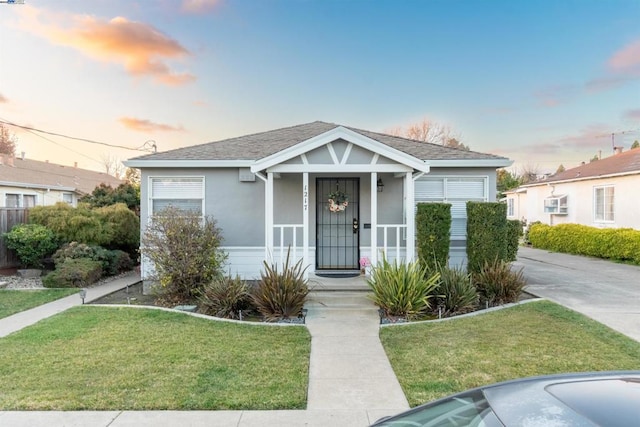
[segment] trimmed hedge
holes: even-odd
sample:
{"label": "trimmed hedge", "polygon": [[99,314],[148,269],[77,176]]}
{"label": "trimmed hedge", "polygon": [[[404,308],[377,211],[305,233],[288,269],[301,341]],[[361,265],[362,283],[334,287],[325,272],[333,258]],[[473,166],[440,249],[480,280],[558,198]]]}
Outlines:
{"label": "trimmed hedge", "polygon": [[519,220],[507,220],[507,235],[505,243],[506,247],[505,260],[510,262],[517,260],[517,255],[519,244],[520,239],[523,235],[523,223]]}
{"label": "trimmed hedge", "polygon": [[440,266],[445,266],[448,264],[450,240],[451,216],[451,205],[447,203],[419,203],[417,206],[416,221],[417,249],[418,255],[421,265],[425,266],[431,271],[435,271]]}
{"label": "trimmed hedge", "polygon": [[507,204],[496,202],[474,202],[470,201],[466,203],[467,215],[467,245],[468,271],[474,273],[479,273],[486,263],[491,264],[502,260],[506,260],[507,218],[506,220]]}
{"label": "trimmed hedge", "polygon": [[603,229],[577,224],[562,224],[551,226],[541,223],[531,224],[528,237],[533,247],[559,252],[623,261],[629,261],[640,265],[640,231],[627,228],[613,228]]}

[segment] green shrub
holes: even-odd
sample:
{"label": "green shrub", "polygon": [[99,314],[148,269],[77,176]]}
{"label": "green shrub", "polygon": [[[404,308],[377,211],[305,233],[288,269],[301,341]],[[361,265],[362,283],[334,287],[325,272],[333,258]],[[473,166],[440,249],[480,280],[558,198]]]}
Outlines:
{"label": "green shrub", "polygon": [[530,227],[529,236],[532,246],[553,251],[623,261],[628,261],[640,265],[640,231],[631,229],[617,228],[603,229],[576,224],[562,224],[551,226],[539,223]]}
{"label": "green shrub", "polygon": [[534,222],[527,223],[524,231],[523,242],[526,245],[530,245],[532,244],[530,238],[530,231],[533,226],[537,224],[543,224],[539,221],[534,221]]}
{"label": "green shrub", "polygon": [[75,208],[65,203],[58,203],[53,206],[40,206],[30,209],[29,222],[42,225],[52,230],[61,242],[79,242],[91,245],[97,245],[112,249],[121,249],[133,255],[139,246],[140,232],[139,218],[123,204],[118,204],[95,209],[86,204],[80,204]]}
{"label": "green shrub", "polygon": [[452,315],[461,314],[473,311],[477,308],[478,302],[478,293],[471,274],[466,272],[464,268],[460,267],[448,268],[450,267],[443,267],[439,269],[440,275],[440,282],[435,292],[437,300],[439,306],[444,307],[444,315]]}
{"label": "green shrub", "polygon": [[205,314],[224,318],[237,319],[240,317],[240,311],[250,309],[250,294],[248,285],[238,276],[234,278],[229,276],[223,276],[214,280],[206,285],[198,299],[199,305],[199,311]]}
{"label": "green shrub", "polygon": [[51,230],[46,227],[36,224],[21,224],[14,226],[8,233],[2,234],[8,248],[15,251],[18,258],[23,266],[27,268],[42,268],[42,259],[56,250],[57,246],[55,235]]}
{"label": "green shrub", "polygon": [[299,316],[306,301],[309,291],[307,280],[303,277],[306,269],[302,268],[302,259],[292,266],[290,264],[290,251],[288,253],[281,272],[278,271],[278,266],[274,264],[270,265],[264,260],[264,269],[261,273],[261,279],[251,293],[252,302],[267,321],[290,319]]}
{"label": "green shrub", "polygon": [[112,276],[131,269],[133,266],[133,262],[130,257],[126,252],[118,250],[109,250],[99,246],[92,246],[82,243],[73,242],[66,244],[55,252],[52,258],[56,267],[68,259],[88,258],[101,263],[103,274],[108,276]]}
{"label": "green shrub", "polygon": [[521,269],[517,271],[513,271],[510,264],[504,261],[499,260],[492,262],[486,262],[480,271],[473,275],[474,282],[482,299],[490,305],[497,305],[514,302],[518,301],[521,294],[526,286],[526,280]]}
{"label": "green shrub", "polygon": [[507,221],[506,216],[506,204],[502,203],[472,202],[471,201],[466,203],[467,211],[467,247],[468,269],[471,273],[479,272],[485,263],[505,260],[506,256]]}
{"label": "green shrub", "polygon": [[112,205],[97,208],[93,211],[102,224],[105,231],[110,238],[101,245],[109,249],[119,249],[133,255],[138,249],[140,245],[140,221],[138,216],[123,203],[117,203]]}
{"label": "green shrub", "polygon": [[430,271],[436,269],[438,265],[447,265],[449,256],[451,217],[451,205],[446,203],[421,203],[417,204],[416,220],[417,250],[419,259],[422,265],[426,266]]}
{"label": "green shrub", "polygon": [[180,303],[195,300],[200,294],[205,285],[221,274],[221,269],[226,258],[226,254],[219,249],[222,240],[221,231],[217,227],[214,219],[210,217],[204,219],[200,216],[189,211],[184,211],[171,206],[155,215],[152,222],[148,225],[144,233],[141,251],[152,263],[155,269],[154,275],[150,278],[159,284],[154,288],[158,296],[170,303]]}
{"label": "green shrub", "polygon": [[419,262],[405,263],[391,263],[383,256],[382,260],[372,268],[371,278],[366,281],[373,292],[372,300],[388,316],[397,316],[412,319],[418,318],[426,313],[431,307],[430,301],[433,297],[433,291],[437,288],[439,281],[439,274],[437,273],[427,278],[427,268],[421,266]]}
{"label": "green shrub", "polygon": [[102,268],[100,262],[92,260],[88,258],[66,258],[63,262],[56,266],[56,270],[43,277],[42,281],[44,287],[51,288],[86,287],[98,281],[102,275]]}
{"label": "green shrub", "polygon": [[517,256],[520,239],[523,235],[523,223],[519,220],[507,220],[507,224],[505,256],[505,261],[511,262],[516,260]]}

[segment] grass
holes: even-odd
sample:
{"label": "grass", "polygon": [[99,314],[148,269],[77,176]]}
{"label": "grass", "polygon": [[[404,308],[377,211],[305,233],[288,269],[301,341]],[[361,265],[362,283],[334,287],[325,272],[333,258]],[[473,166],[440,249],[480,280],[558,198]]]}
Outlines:
{"label": "grass", "polygon": [[306,407],[310,337],[306,328],[245,325],[201,319],[183,314],[156,310],[81,306],[47,319],[0,340],[0,410],[116,410],[173,409],[193,410],[282,409],[301,409]]}
{"label": "grass", "polygon": [[381,340],[411,407],[449,394],[485,384],[521,377],[566,372],[640,369],[640,343],[614,331],[582,315],[547,301],[541,301],[521,305],[487,314],[435,323],[426,323],[403,326],[388,327],[381,329]]}
{"label": "grass", "polygon": [[0,318],[4,318],[16,313],[47,303],[75,293],[79,293],[79,289],[48,289],[46,290],[0,290]]}

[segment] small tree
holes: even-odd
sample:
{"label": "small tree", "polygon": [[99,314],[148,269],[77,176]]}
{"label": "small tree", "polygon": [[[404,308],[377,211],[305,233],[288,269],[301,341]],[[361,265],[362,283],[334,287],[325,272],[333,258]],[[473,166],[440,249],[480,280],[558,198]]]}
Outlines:
{"label": "small tree", "polygon": [[6,154],[11,156],[15,156],[16,144],[16,140],[15,135],[11,134],[7,128],[2,124],[0,123],[0,154]]}
{"label": "small tree", "polygon": [[13,227],[10,232],[3,234],[5,240],[8,248],[14,250],[23,267],[28,268],[42,268],[42,259],[46,256],[52,254],[57,248],[55,233],[42,225],[34,224],[20,224]]}
{"label": "small tree", "polygon": [[173,207],[169,207],[155,215],[143,234],[141,253],[154,264],[155,270],[153,279],[159,284],[157,291],[160,297],[172,302],[182,302],[194,300],[199,295],[204,287],[220,274],[227,255],[219,249],[222,240],[221,231],[216,225],[215,220],[210,217],[204,218],[192,212],[183,210]]}
{"label": "small tree", "polygon": [[632,144],[630,148],[633,149],[639,148],[640,146],[640,142],[637,140],[635,140]]}

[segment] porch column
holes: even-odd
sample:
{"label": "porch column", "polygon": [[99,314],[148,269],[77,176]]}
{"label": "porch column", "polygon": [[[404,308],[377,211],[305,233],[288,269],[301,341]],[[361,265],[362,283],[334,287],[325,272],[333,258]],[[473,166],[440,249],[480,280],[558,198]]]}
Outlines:
{"label": "porch column", "polygon": [[273,261],[274,250],[273,243],[273,225],[274,221],[273,202],[273,172],[267,172],[267,179],[265,183],[265,259],[270,265]]}
{"label": "porch column", "polygon": [[371,265],[373,266],[377,265],[377,231],[378,233],[377,224],[378,226],[377,219],[377,172],[371,172],[371,183],[370,187],[371,201],[371,258]]}
{"label": "porch column", "polygon": [[309,173],[304,171],[303,176],[303,195],[303,200],[303,264],[306,268],[305,269],[305,279],[308,279],[309,273],[309,217],[310,213],[309,206]]}
{"label": "porch column", "polygon": [[407,229],[406,238],[406,262],[412,262],[415,258],[415,197],[413,173],[408,171],[405,176],[405,199],[406,225]]}

